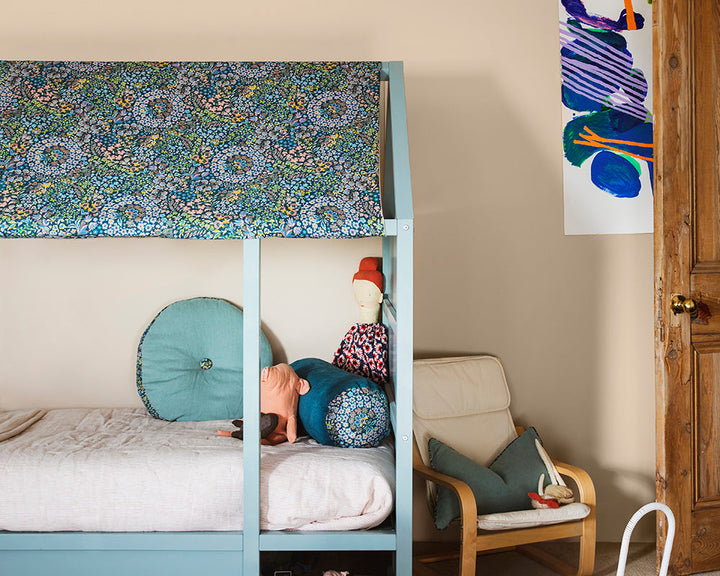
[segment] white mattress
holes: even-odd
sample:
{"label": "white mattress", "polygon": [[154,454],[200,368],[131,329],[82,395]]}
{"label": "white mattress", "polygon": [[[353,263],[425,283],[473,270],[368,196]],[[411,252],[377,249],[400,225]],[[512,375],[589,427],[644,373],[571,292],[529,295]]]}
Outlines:
{"label": "white mattress", "polygon": [[[143,409],[54,409],[20,435],[0,443],[0,530],[21,531],[207,531],[242,530],[243,441],[216,435],[217,428],[234,429],[228,422],[165,422],[151,418]],[[381,524],[393,508],[394,470],[392,450],[389,444],[370,449],[349,449],[323,446],[304,436],[293,444],[286,443],[261,449],[261,529],[344,530],[369,528]]]}

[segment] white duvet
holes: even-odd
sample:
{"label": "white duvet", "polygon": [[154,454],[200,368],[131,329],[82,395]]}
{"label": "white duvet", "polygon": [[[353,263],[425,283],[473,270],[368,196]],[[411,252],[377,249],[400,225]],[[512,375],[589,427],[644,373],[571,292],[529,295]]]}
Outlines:
{"label": "white duvet", "polygon": [[[167,422],[153,419],[142,409],[72,409],[51,411],[22,434],[0,443],[0,530],[21,531],[217,531],[242,530],[243,441],[217,436],[217,428],[234,429],[228,422]],[[261,528],[272,530],[345,530],[369,528],[381,524],[393,508],[394,468],[391,446],[368,449],[349,449],[323,446],[304,436],[295,443],[261,448]]]}

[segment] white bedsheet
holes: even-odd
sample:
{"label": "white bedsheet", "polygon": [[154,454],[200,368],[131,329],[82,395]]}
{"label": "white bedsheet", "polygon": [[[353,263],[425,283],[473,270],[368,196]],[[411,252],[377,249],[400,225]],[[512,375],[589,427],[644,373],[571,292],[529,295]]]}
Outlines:
{"label": "white bedsheet", "polygon": [[[228,422],[166,422],[153,419],[142,409],[54,409],[20,435],[0,443],[0,530],[23,531],[210,531],[242,530],[242,441],[216,435],[217,428],[234,429]],[[373,528],[389,515],[393,507],[394,469],[392,450],[388,444],[374,449],[347,449],[323,446],[304,436],[295,443],[261,448],[261,529],[342,530]]]}

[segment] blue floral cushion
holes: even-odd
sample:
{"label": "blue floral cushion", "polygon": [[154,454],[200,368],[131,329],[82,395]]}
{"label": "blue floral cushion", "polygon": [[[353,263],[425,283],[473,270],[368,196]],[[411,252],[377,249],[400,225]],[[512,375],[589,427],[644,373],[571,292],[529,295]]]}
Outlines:
{"label": "blue floral cushion", "polygon": [[296,373],[310,383],[310,390],[307,394],[300,396],[298,410],[299,419],[307,432],[321,444],[345,447],[360,448],[377,446],[390,433],[390,418],[388,402],[385,392],[378,384],[362,376],[349,373],[323,360],[311,358],[296,361],[291,364]]}
{"label": "blue floral cushion", "polygon": [[[138,392],[149,413],[156,418],[173,421],[197,421],[241,418],[243,414],[243,312],[229,302],[214,298],[194,298],[176,302],[163,309],[150,324],[143,335],[138,348],[136,377]],[[272,365],[272,354],[268,340],[263,334],[261,338],[261,367]]]}

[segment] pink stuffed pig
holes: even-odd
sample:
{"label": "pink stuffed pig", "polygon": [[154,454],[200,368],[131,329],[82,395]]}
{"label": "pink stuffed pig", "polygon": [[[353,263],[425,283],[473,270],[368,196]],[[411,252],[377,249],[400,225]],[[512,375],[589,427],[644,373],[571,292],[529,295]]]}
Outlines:
{"label": "pink stuffed pig", "polygon": [[299,395],[304,395],[311,389],[307,380],[298,377],[292,367],[287,364],[282,363],[277,365],[264,368],[261,373],[260,392],[260,400],[261,412],[268,414],[274,413],[278,415],[278,424],[274,430],[262,440],[263,444],[274,445],[287,441],[293,444],[297,437],[297,414]]}

